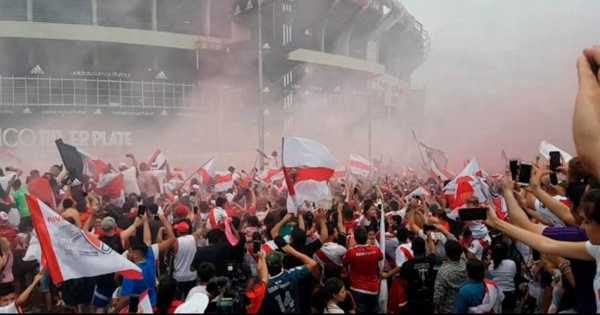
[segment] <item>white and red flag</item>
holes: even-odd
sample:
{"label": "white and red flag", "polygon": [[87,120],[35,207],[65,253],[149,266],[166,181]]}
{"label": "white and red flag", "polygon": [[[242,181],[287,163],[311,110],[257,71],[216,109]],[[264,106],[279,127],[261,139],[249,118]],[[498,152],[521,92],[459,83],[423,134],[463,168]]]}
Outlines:
{"label": "white and red flag", "polygon": [[47,266],[51,278],[55,284],[60,284],[67,280],[116,273],[120,274],[126,278],[139,280],[143,278],[141,270],[137,265],[118,254],[92,234],[84,231],[66,221],[57,213],[42,202],[28,194],[27,201],[31,213],[33,224],[41,249],[41,262]]}
{"label": "white and red flag", "polygon": [[347,173],[346,168],[347,167],[338,167],[335,171],[333,177],[334,178],[338,179],[339,178],[345,178]]}
{"label": "white and red flag", "polygon": [[317,202],[323,200],[331,200],[331,193],[328,184],[329,179],[333,176],[337,165],[335,158],[324,145],[313,140],[297,137],[284,137],[282,147],[282,162],[285,179],[288,189],[287,210],[292,213],[296,213],[299,207],[306,201]]}
{"label": "white and red flag", "polygon": [[231,172],[227,171],[217,171],[214,176],[215,184],[214,191],[217,192],[224,192],[232,188],[234,183],[233,179],[233,175]]}
{"label": "white and red flag", "polygon": [[121,197],[124,193],[125,182],[124,181],[124,175],[120,173],[107,173],[102,176],[96,186],[95,191],[99,194],[103,196],[107,196],[111,199],[117,199]]}
{"label": "white and red flag", "polygon": [[164,153],[159,149],[157,149],[152,155],[149,160],[149,166],[154,169],[161,169],[165,168],[167,163],[167,159]]}
{"label": "white and red flag", "polygon": [[276,168],[272,169],[266,170],[261,174],[260,178],[263,182],[267,183],[271,183],[276,181],[283,180],[284,176],[283,169],[279,168]]}
{"label": "white and red flag", "polygon": [[213,167],[214,163],[214,158],[212,158],[209,160],[197,170],[197,174],[200,178],[202,184],[207,185],[209,184],[211,179],[214,175],[214,171]]}
{"label": "white and red flag", "polygon": [[465,205],[466,201],[472,197],[476,197],[481,204],[491,199],[489,188],[483,179],[485,173],[482,170],[479,163],[476,159],[472,159],[458,176],[448,183],[443,189],[445,195],[449,206],[452,209],[456,209]]}
{"label": "white and red flag", "polygon": [[562,158],[567,164],[573,157],[573,156],[565,151],[546,141],[542,141],[540,144],[539,151],[542,156],[548,160],[550,159],[550,152],[555,151],[561,152],[560,153]]}
{"label": "white and red flag", "polygon": [[370,173],[374,170],[372,163],[367,159],[357,154],[350,154],[350,172],[351,174],[363,177],[368,177]]}

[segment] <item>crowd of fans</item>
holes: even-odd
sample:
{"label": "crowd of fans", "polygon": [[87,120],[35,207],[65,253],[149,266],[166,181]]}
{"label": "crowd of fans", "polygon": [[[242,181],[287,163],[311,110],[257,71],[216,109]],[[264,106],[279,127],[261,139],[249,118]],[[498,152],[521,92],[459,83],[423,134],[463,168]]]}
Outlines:
{"label": "crowd of fans", "polygon": [[[257,170],[246,172],[230,169],[236,179],[233,188],[223,193],[214,193],[212,185],[195,179],[182,185],[170,185],[156,178],[150,165],[136,162],[132,155],[128,155],[130,162],[111,172],[135,171],[140,194],[128,193],[122,201],[116,202],[94,190],[91,182],[74,180],[61,165],[54,165],[45,173],[33,169],[27,174],[12,166],[0,171],[0,177],[6,180],[0,192],[0,312],[85,312],[112,313],[128,311],[146,290],[156,313],[354,313],[375,312],[398,313],[594,313],[600,309],[600,281],[597,264],[600,258],[600,100],[600,46],[584,51],[578,62],[580,88],[575,107],[573,134],[578,155],[558,169],[559,183],[553,185],[546,161],[536,160],[529,185],[516,185],[511,174],[484,178],[491,190],[491,199],[483,202],[474,196],[466,201],[464,208],[487,207],[486,221],[461,221],[450,207],[443,191],[445,183],[438,178],[419,177],[415,174],[374,174],[366,178],[347,177],[330,180],[333,201],[305,204],[297,214],[286,211],[287,192],[281,181],[265,182],[258,179]],[[71,280],[55,285],[39,262],[23,259],[30,243],[33,227],[26,197],[34,181],[45,181],[51,187],[56,210],[65,220],[94,235],[138,266],[144,275],[142,280],[123,279],[115,274]],[[419,187],[426,187],[427,193],[408,196]]]}

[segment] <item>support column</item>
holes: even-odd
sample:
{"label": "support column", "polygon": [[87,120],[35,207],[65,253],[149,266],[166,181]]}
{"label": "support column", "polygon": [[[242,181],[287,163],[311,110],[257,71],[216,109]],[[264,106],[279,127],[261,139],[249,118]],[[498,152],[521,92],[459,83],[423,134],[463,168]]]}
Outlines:
{"label": "support column", "polygon": [[27,0],[27,20],[28,22],[32,22],[33,20],[33,0]]}
{"label": "support column", "polygon": [[92,24],[94,25],[98,25],[98,0],[91,0],[92,10]]}
{"label": "support column", "polygon": [[210,36],[211,34],[211,20],[212,0],[205,0],[206,2],[206,8],[204,18],[205,23],[204,24],[204,35],[206,36]]}
{"label": "support column", "polygon": [[159,30],[158,29],[158,15],[157,0],[153,0],[152,3],[152,29],[155,31]]}

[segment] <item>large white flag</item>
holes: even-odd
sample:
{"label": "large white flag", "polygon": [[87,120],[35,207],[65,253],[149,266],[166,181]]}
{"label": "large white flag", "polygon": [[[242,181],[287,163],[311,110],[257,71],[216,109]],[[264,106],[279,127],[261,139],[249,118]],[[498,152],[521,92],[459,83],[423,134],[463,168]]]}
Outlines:
{"label": "large white flag", "polygon": [[233,188],[233,175],[231,172],[227,171],[219,171],[217,172],[216,172],[214,177],[215,181],[215,186],[214,191],[217,192],[225,192],[232,188]]}
{"label": "large white flag", "polygon": [[118,273],[129,279],[142,279],[141,269],[136,265],[114,251],[95,236],[82,230],[66,221],[58,214],[38,199],[28,195],[27,202],[32,216],[33,224],[41,249],[42,263],[46,264],[53,282],[58,284],[68,280],[114,273]]}
{"label": "large white flag", "polygon": [[287,210],[292,213],[296,213],[298,209],[305,201],[316,202],[323,200],[331,200],[331,193],[328,185],[328,181],[334,174],[337,164],[336,160],[324,145],[313,140],[297,137],[283,137],[282,160],[284,174],[288,189]]}
{"label": "large white flag", "polygon": [[350,157],[350,172],[355,175],[363,177],[368,177],[371,172],[373,169],[372,163],[367,159],[357,154],[351,154]]}
{"label": "large white flag", "polygon": [[542,141],[540,144],[539,151],[542,156],[548,160],[550,159],[550,152],[555,151],[561,152],[561,156],[565,161],[567,163],[573,158],[572,155],[550,143],[546,141]]}
{"label": "large white flag", "polygon": [[196,174],[200,177],[202,184],[207,185],[210,183],[210,179],[214,176],[214,171],[213,167],[215,158],[212,158],[197,170]]}

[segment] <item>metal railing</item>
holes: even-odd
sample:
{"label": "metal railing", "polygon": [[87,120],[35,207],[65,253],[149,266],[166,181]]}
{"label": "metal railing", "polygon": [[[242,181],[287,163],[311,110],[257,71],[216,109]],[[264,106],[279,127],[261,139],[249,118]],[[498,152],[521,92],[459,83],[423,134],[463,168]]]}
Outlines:
{"label": "metal railing", "polygon": [[148,109],[185,109],[191,107],[194,85],[188,84],[171,83],[162,81],[138,81],[99,79],[39,77],[0,77],[0,106],[63,106],[94,107],[116,107]]}

